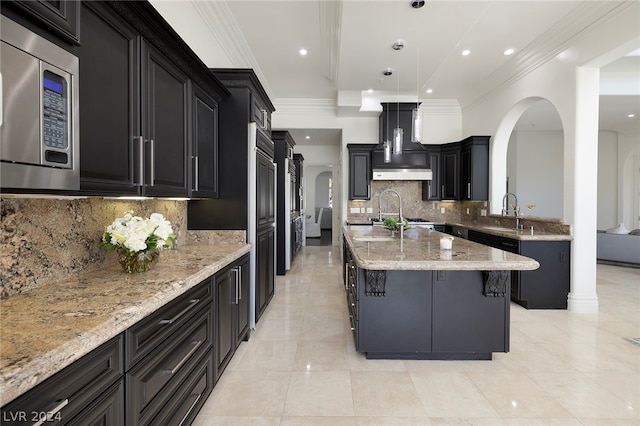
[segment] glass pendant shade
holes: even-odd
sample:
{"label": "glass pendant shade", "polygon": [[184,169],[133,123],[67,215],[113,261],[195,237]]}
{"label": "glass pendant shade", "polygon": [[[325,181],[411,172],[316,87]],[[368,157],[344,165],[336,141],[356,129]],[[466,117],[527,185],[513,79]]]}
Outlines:
{"label": "glass pendant shade", "polygon": [[394,129],[393,148],[393,154],[402,154],[403,133],[403,129],[398,127]]}
{"label": "glass pendant shade", "polygon": [[383,143],[384,153],[384,163],[390,163],[391,161],[392,149],[391,144],[392,143],[388,140]]}
{"label": "glass pendant shade", "polygon": [[422,140],[422,118],[418,108],[412,110],[412,128],[411,141],[419,144]]}

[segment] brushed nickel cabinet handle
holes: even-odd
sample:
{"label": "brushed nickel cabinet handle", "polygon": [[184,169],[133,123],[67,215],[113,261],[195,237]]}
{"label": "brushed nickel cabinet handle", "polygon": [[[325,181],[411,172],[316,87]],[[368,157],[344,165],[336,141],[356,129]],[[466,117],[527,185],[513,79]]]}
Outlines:
{"label": "brushed nickel cabinet handle", "polygon": [[54,407],[49,411],[46,411],[46,416],[44,411],[42,412],[34,412],[40,414],[39,421],[33,424],[33,426],[39,426],[47,422],[51,422],[55,420],[54,417],[69,403],[69,398],[57,401],[54,401],[59,404]]}
{"label": "brushed nickel cabinet handle", "polygon": [[159,325],[169,325],[175,322],[176,321],[190,310],[201,300],[196,298],[189,301],[189,305],[172,318],[170,319],[164,319],[159,321]]}
{"label": "brushed nickel cabinet handle", "polygon": [[201,340],[196,340],[191,342],[193,346],[185,356],[172,368],[166,368],[164,371],[172,375],[176,373],[189,359],[198,349],[202,345],[203,341]]}

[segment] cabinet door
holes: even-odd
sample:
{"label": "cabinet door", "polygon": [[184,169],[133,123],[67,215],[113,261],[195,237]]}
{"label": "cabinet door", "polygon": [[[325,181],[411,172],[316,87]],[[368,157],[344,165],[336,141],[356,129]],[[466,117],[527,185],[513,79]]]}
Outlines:
{"label": "cabinet door", "polygon": [[258,228],[270,225],[275,221],[275,167],[272,161],[265,155],[258,151],[257,156],[257,214],[257,224]]}
{"label": "cabinet door", "polygon": [[461,178],[460,199],[465,200],[488,200],[489,170],[489,136],[473,136],[462,141],[462,145],[460,162],[461,168]]}
{"label": "cabinet door", "polygon": [[249,268],[248,257],[244,257],[235,265],[235,270],[237,275],[238,283],[237,289],[238,293],[238,298],[236,308],[236,348],[242,340],[248,340],[249,326]]}
{"label": "cabinet door", "polygon": [[74,0],[45,1],[41,0],[35,1],[3,1],[3,3],[7,3],[26,14],[36,22],[64,40],[74,45],[78,45],[80,41],[80,0]]}
{"label": "cabinet door", "polygon": [[422,191],[422,199],[427,201],[440,200],[441,198],[441,181],[440,177],[441,165],[441,154],[440,149],[428,151],[429,163],[430,163],[429,167],[432,172],[432,180],[423,182]]}
{"label": "cabinet door", "polygon": [[216,274],[214,283],[215,289],[214,353],[215,369],[215,380],[217,381],[231,358],[235,349],[233,325],[233,320],[235,300],[235,276],[232,269],[230,268]]}
{"label": "cabinet door", "polygon": [[442,192],[441,197],[444,200],[455,200],[459,199],[459,151],[460,153],[459,147],[453,147],[442,150],[441,158],[442,174],[441,172],[442,183],[441,188]]}
{"label": "cabinet door", "polygon": [[349,149],[349,199],[354,200],[360,199],[369,200],[371,196],[370,185],[372,173],[371,166],[371,150],[361,150]]}
{"label": "cabinet door", "polygon": [[268,228],[258,233],[257,237],[256,252],[256,264],[257,264],[255,281],[256,285],[255,293],[256,297],[255,310],[255,315],[256,321],[259,319],[274,293],[274,253],[275,233],[273,228]]}
{"label": "cabinet door", "polygon": [[194,86],[193,90],[192,105],[191,161],[190,166],[190,192],[192,196],[218,198],[218,113],[218,106],[214,99],[199,88]]}
{"label": "cabinet door", "polygon": [[188,196],[187,177],[187,112],[188,78],[173,64],[149,43],[143,43],[142,102],[142,115],[144,122],[145,162],[145,195]]}
{"label": "cabinet door", "polygon": [[104,193],[137,194],[142,177],[134,175],[140,159],[140,119],[138,82],[140,41],[134,30],[118,18],[111,9],[100,2],[83,2],[82,7],[82,45],[76,51],[80,64],[80,75],[79,88],[82,98],[80,105],[80,117],[81,150],[80,161],[81,189],[91,192]]}

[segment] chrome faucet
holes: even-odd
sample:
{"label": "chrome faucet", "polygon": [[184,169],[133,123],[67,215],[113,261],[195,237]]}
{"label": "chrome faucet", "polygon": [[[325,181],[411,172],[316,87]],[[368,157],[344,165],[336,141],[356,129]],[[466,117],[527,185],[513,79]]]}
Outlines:
{"label": "chrome faucet", "polygon": [[518,202],[517,196],[513,193],[508,192],[503,196],[502,205],[502,217],[508,216],[510,211],[508,202],[509,200],[509,196],[512,196],[514,200],[514,204],[510,205],[512,206],[513,213],[516,220],[516,229],[520,229],[521,225],[520,224],[520,208]]}
{"label": "chrome faucet", "polygon": [[[396,191],[392,189],[386,189],[380,193],[378,200],[379,214],[379,220],[382,221],[382,217],[383,213],[381,209],[381,203],[382,195],[388,192],[394,193],[398,198],[399,209],[398,216],[399,214],[400,233],[401,243],[401,247],[403,247],[404,222],[404,220],[402,213],[402,202],[400,194]],[[391,214],[386,212],[383,214]]]}

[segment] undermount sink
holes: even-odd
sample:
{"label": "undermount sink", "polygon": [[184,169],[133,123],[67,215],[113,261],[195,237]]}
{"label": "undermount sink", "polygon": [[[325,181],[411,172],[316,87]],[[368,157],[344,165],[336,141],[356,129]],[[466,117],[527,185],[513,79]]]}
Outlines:
{"label": "undermount sink", "polygon": [[355,241],[374,242],[394,241],[394,238],[390,236],[362,236],[358,237],[352,237]]}

